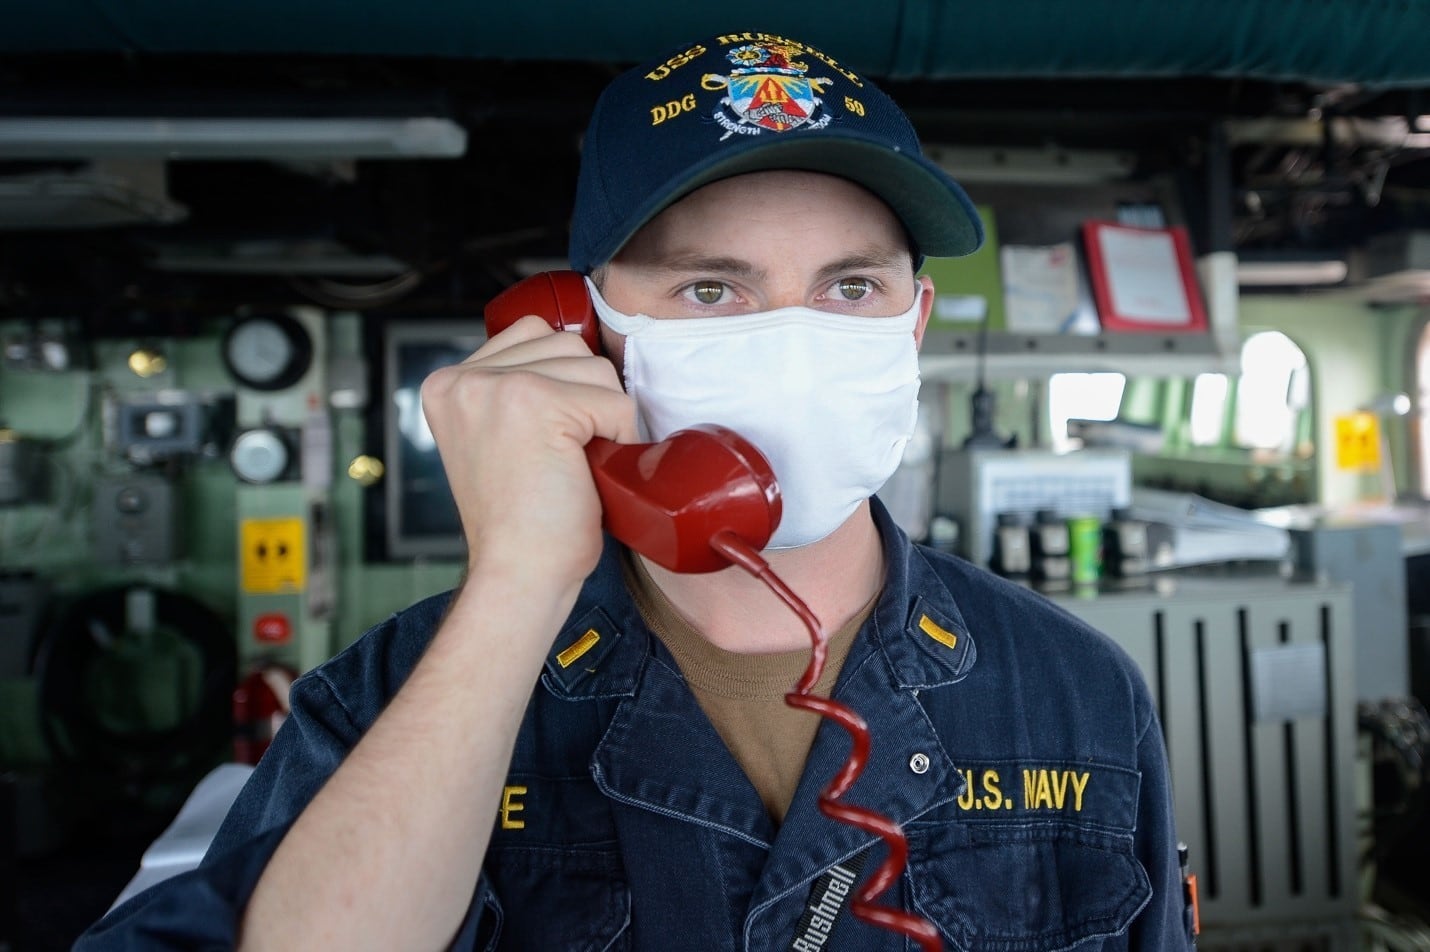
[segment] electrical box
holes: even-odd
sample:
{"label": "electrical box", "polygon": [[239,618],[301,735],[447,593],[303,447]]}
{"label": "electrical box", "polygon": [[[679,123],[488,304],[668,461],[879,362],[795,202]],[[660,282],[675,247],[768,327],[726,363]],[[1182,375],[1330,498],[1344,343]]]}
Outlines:
{"label": "electrical box", "polygon": [[1350,584],[1357,637],[1354,644],[1358,700],[1369,702],[1406,695],[1410,688],[1406,561],[1402,551],[1402,528],[1394,524],[1357,523],[1347,520],[1336,524],[1328,520],[1290,531],[1297,568],[1307,575]]}
{"label": "electrical box", "polygon": [[1034,450],[960,449],[943,452],[938,465],[936,512],[955,518],[960,524],[961,555],[978,565],[988,566],[999,513],[1014,513],[1031,525],[1038,511],[1050,511],[1064,517],[1090,515],[1105,520],[1113,510],[1129,506],[1131,498],[1131,470],[1129,453],[1113,450],[1086,450],[1065,454]]}
{"label": "electrical box", "polygon": [[177,391],[165,391],[128,398],[116,406],[117,448],[130,460],[141,465],[179,455],[197,454],[203,446],[205,426],[203,407],[193,395]]}
{"label": "electrical box", "polygon": [[157,475],[135,474],[129,476],[97,480],[93,491],[92,522],[94,541],[93,557],[97,562],[122,565],[167,563],[178,557],[174,486],[167,480]]}

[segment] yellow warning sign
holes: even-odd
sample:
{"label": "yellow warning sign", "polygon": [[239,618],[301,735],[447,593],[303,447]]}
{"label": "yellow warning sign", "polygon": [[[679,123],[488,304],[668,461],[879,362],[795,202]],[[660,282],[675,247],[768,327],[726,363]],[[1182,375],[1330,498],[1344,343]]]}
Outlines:
{"label": "yellow warning sign", "polygon": [[302,592],[306,581],[306,536],[304,520],[298,517],[243,519],[240,524],[241,587],[245,593],[259,594]]}
{"label": "yellow warning sign", "polygon": [[1379,421],[1375,414],[1368,412],[1357,412],[1335,418],[1336,458],[1338,468],[1345,470],[1367,471],[1379,468],[1381,464],[1381,445]]}

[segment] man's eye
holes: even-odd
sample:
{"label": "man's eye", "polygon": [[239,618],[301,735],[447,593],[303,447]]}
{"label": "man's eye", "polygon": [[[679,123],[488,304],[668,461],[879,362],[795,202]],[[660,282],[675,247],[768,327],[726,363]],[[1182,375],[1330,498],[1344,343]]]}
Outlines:
{"label": "man's eye", "polygon": [[857,301],[867,296],[873,290],[872,284],[868,279],[858,278],[841,279],[837,284],[838,292],[843,299],[851,301]]}
{"label": "man's eye", "polygon": [[702,304],[712,305],[720,302],[725,293],[725,286],[718,282],[699,282],[690,286],[690,292],[694,299]]}

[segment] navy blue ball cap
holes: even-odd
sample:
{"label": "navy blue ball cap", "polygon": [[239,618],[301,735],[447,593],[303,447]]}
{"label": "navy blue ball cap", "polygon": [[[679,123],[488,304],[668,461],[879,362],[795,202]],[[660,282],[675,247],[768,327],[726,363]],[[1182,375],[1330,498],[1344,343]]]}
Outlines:
{"label": "navy blue ball cap", "polygon": [[736,175],[762,170],[795,169],[834,174],[862,185],[889,205],[907,229],[919,255],[950,257],[973,253],[984,241],[981,220],[964,191],[949,175],[923,155],[913,124],[888,95],[826,54],[801,42],[767,33],[733,33],[691,43],[616,77],[599,96],[585,135],[571,226],[570,266],[584,274],[609,261],[640,228],[668,206],[702,186]]}

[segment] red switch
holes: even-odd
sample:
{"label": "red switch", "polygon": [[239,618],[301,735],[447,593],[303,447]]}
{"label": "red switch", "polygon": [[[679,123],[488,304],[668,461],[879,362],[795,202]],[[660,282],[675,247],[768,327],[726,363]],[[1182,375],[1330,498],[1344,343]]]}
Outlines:
{"label": "red switch", "polygon": [[274,612],[263,614],[255,619],[253,631],[255,640],[261,643],[279,645],[288,643],[292,636],[292,628],[288,617],[282,613]]}

